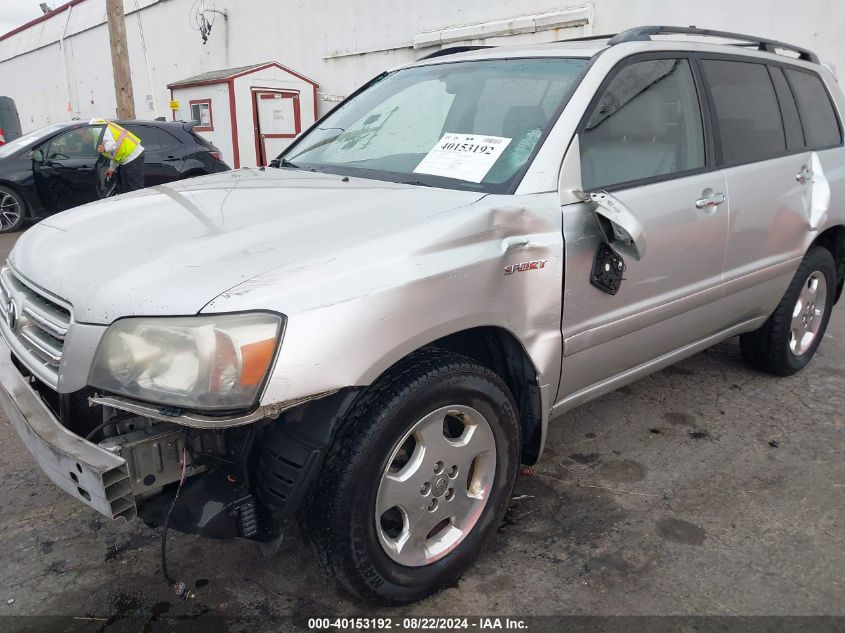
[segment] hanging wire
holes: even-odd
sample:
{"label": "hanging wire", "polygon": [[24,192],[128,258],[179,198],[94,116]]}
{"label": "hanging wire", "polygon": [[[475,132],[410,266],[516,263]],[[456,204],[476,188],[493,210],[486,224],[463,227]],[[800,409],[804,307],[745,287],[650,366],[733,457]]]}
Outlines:
{"label": "hanging wire", "polygon": [[[206,43],[216,20],[216,4],[214,0],[194,0],[189,10],[189,14],[188,19],[192,29],[201,33],[203,44]],[[208,14],[212,15],[210,19],[205,16]]]}
{"label": "hanging wire", "polygon": [[187,586],[185,582],[173,579],[168,573],[166,555],[166,548],[167,536],[171,515],[178,499],[186,478],[187,464],[187,447],[188,437],[186,432],[183,432],[182,439],[182,457],[181,455],[182,468],[180,481],[164,522],[161,545],[161,567],[164,579],[173,589],[178,596],[183,598],[187,596]]}

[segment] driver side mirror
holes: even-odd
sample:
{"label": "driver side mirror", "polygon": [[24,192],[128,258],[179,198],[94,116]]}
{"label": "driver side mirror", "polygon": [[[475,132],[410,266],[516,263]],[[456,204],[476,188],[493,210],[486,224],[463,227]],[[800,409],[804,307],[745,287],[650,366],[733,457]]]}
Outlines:
{"label": "driver side mirror", "polygon": [[605,240],[620,252],[629,256],[639,262],[645,254],[646,250],[645,230],[642,224],[628,207],[613,195],[605,191],[584,193],[584,198],[595,205],[595,212]]}
{"label": "driver side mirror", "polygon": [[32,151],[30,156],[33,161],[38,162],[44,162],[44,154],[42,149],[36,149]]}

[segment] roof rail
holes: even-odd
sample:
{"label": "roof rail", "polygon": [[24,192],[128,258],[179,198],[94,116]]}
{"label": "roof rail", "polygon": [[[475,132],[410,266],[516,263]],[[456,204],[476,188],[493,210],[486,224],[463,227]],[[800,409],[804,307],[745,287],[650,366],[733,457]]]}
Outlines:
{"label": "roof rail", "polygon": [[601,40],[604,39],[608,40],[616,36],[618,34],[603,34],[589,35],[572,38],[568,38],[559,40],[555,40],[554,43],[574,42],[583,41]]}
{"label": "roof rail", "polygon": [[481,49],[494,48],[494,46],[484,45],[468,45],[464,46],[457,46],[444,48],[433,52],[422,57],[415,61],[420,61],[437,57],[455,54]]}
{"label": "roof rail", "polygon": [[694,26],[687,27],[665,26],[643,26],[632,28],[615,35],[608,42],[609,46],[625,42],[640,41],[650,41],[652,35],[685,34],[739,40],[756,47],[761,51],[772,53],[776,53],[778,49],[789,50],[798,54],[799,59],[814,63],[820,63],[817,55],[809,50],[782,42],[749,35],[716,30],[698,28]]}

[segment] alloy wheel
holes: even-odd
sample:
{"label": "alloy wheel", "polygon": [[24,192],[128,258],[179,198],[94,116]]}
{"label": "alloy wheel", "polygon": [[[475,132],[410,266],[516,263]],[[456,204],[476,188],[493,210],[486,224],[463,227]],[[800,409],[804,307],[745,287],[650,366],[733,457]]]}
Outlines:
{"label": "alloy wheel", "polygon": [[386,554],[398,564],[414,567],[431,564],[455,549],[466,537],[478,521],[488,501],[496,472],[496,444],[491,426],[483,415],[471,407],[460,405],[450,405],[433,411],[414,424],[394,449],[380,482],[376,500],[375,519],[378,538]]}
{"label": "alloy wheel", "polygon": [[823,322],[824,311],[826,307],[827,295],[827,284],[824,274],[819,271],[815,271],[809,276],[800,293],[793,310],[790,331],[789,347],[794,356],[801,356],[809,350],[815,340]]}
{"label": "alloy wheel", "polygon": [[21,215],[20,205],[17,199],[9,193],[0,192],[0,230],[13,228],[19,223]]}

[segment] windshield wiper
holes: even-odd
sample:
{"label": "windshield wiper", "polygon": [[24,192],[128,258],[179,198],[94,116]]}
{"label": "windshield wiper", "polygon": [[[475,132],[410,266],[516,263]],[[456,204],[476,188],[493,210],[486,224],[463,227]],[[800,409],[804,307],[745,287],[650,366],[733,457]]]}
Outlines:
{"label": "windshield wiper", "polygon": [[269,166],[275,168],[286,168],[299,169],[300,166],[284,158],[277,158],[270,161]]}

